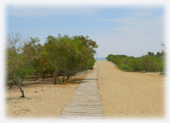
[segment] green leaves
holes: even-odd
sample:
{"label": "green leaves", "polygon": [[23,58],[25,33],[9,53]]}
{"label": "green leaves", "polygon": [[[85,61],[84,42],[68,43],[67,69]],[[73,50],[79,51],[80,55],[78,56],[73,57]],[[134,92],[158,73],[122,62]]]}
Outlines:
{"label": "green leaves", "polygon": [[9,78],[15,78],[13,77],[12,76],[15,71],[17,77],[20,78],[24,79],[25,77],[32,76],[42,77],[45,73],[53,73],[56,69],[56,73],[60,74],[67,73],[74,73],[74,74],[83,70],[91,69],[94,64],[95,60],[94,59],[95,48],[97,48],[98,47],[95,41],[91,40],[88,36],[84,37],[85,36],[76,36],[70,37],[67,35],[61,36],[59,33],[57,37],[50,35],[46,38],[46,41],[44,45],[40,45],[40,40],[37,38],[30,37],[30,39],[26,42],[21,45],[20,45],[22,41],[19,35],[17,35],[12,39],[11,37],[7,50],[7,58],[8,72]]}
{"label": "green leaves", "polygon": [[164,57],[164,53],[159,53],[158,51],[156,56],[154,53],[150,52],[147,53],[149,54],[139,57],[140,58],[128,57],[124,55],[113,55],[111,54],[106,57],[107,60],[112,62],[118,65],[118,68],[122,70],[129,71],[137,71],[154,72],[163,72],[164,70],[164,62],[165,62],[163,58]]}
{"label": "green leaves", "polygon": [[54,84],[56,84],[58,79],[59,82],[58,74],[59,75],[63,75],[63,83],[66,75],[68,80],[71,74],[72,75],[83,70],[91,69],[95,61],[93,56],[95,52],[94,48],[98,47],[97,46],[96,43],[87,37],[82,36],[70,37],[66,35],[62,36],[58,33],[58,37],[51,36],[51,35],[47,37],[46,42],[43,46],[39,42],[41,41],[37,38],[33,38],[31,37],[29,38],[31,39],[26,42],[23,41],[20,34],[16,34],[16,35],[12,37],[10,35],[8,39],[7,52],[7,61],[8,75],[7,82],[9,82],[13,81],[19,88],[22,94],[22,97],[24,97],[24,93],[21,87],[21,86],[23,82],[24,78],[32,76],[41,77],[42,77],[46,74],[53,74],[55,70],[55,74]]}
{"label": "green leaves", "polygon": [[[97,47],[96,43],[90,39],[87,38],[89,37],[79,36],[70,37],[66,35],[63,36],[59,35],[57,36],[59,37],[49,36],[47,37],[46,42],[44,46],[48,55],[47,56],[47,57],[56,68],[60,71],[65,71],[63,70],[72,71],[77,71],[83,69],[82,67],[86,66],[87,68],[91,68],[85,65],[86,64],[88,63],[88,59],[94,59],[93,56],[94,52],[95,52],[94,48]],[[94,63],[94,60],[90,60],[93,61]],[[91,65],[93,65],[92,63]]]}

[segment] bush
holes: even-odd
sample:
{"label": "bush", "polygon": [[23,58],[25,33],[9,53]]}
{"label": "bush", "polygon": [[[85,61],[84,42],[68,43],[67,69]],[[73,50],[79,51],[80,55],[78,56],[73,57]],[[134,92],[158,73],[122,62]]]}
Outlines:
{"label": "bush", "polygon": [[134,69],[130,66],[126,64],[121,64],[119,67],[118,65],[119,69],[127,71],[134,71]]}
{"label": "bush", "polygon": [[165,53],[162,51],[161,53],[157,52],[158,55],[153,54],[155,53],[149,52],[148,53],[148,54],[137,58],[133,57],[129,57],[125,55],[113,55],[111,54],[106,57],[107,60],[112,62],[116,64],[117,65],[119,69],[127,71],[137,71],[154,72],[159,72],[164,73],[165,69],[164,71],[164,57]]}

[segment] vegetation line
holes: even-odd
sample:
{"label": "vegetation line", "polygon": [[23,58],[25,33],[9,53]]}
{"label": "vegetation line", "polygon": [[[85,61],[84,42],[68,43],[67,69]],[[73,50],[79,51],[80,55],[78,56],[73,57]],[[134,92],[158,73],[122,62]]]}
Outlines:
{"label": "vegetation line", "polygon": [[161,72],[161,74],[165,73],[164,65],[165,59],[164,61],[165,54],[164,50],[160,52],[157,52],[157,54],[155,54],[152,52],[148,52],[148,54],[137,58],[131,56],[121,55],[113,55],[111,54],[106,57],[107,60],[112,62],[116,64],[117,65],[119,69],[127,71],[137,71],[154,72]]}
{"label": "vegetation line", "polygon": [[[54,75],[54,84],[58,84],[65,81],[65,78],[69,79],[70,77],[71,76],[76,74],[76,73],[91,69],[92,69],[93,66],[95,61],[94,56],[96,52],[95,50],[98,46],[95,41],[91,40],[88,36],[74,36],[70,37],[67,35],[61,36],[59,33],[57,37],[49,35],[46,39],[46,41],[44,45],[40,44],[40,40],[38,38],[34,38],[30,37],[31,38],[27,41],[22,40],[22,36],[19,32],[14,35],[9,35],[9,36],[7,40],[7,69],[8,67],[7,74],[7,84],[16,84],[19,88],[22,94],[22,97],[25,97],[23,89],[21,87],[25,79],[29,77],[33,77],[40,78]],[[63,76],[62,80],[60,80],[59,76]]]}

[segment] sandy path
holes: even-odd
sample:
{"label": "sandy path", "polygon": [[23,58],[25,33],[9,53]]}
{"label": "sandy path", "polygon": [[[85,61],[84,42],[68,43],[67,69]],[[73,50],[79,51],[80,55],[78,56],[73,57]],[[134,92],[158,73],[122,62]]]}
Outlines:
{"label": "sandy path", "polygon": [[82,81],[80,85],[77,89],[74,96],[73,97],[70,101],[66,106],[62,112],[61,114],[61,118],[91,118],[104,118],[103,116],[103,112],[100,95],[98,91],[96,80],[97,78],[97,66],[95,63],[93,72],[89,73],[87,77]]}
{"label": "sandy path", "polygon": [[164,115],[164,76],[156,73],[150,73],[130,72],[126,72],[118,70],[118,69],[113,63],[105,61],[97,61],[98,71],[98,84],[99,92],[100,92],[103,105],[104,116],[107,117],[130,117],[128,116],[137,117],[149,116],[156,117],[160,117]]}
{"label": "sandy path", "polygon": [[19,88],[14,87],[8,91],[6,97],[7,97],[7,101],[6,110],[7,117],[34,117],[38,118],[51,117],[58,117],[65,106],[70,100],[74,94],[76,92],[75,91],[81,82],[87,75],[89,72],[85,74],[78,75],[70,80],[67,84],[58,85],[50,84],[53,83],[53,79],[46,79],[38,83],[26,85],[22,87],[25,93],[26,98],[20,98],[21,94],[18,89]]}

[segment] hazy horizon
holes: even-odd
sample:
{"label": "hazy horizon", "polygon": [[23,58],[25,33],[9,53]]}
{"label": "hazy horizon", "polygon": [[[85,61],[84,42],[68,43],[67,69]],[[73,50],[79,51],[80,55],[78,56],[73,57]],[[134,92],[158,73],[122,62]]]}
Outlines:
{"label": "hazy horizon", "polygon": [[57,36],[57,34],[73,36],[76,35],[88,35],[92,40],[96,41],[99,46],[96,50],[97,52],[95,57],[100,58],[104,58],[111,54],[124,54],[130,56],[140,57],[150,51],[155,53],[161,50],[161,43],[164,42],[164,9],[161,7],[130,7],[126,6],[118,7],[62,7],[42,7],[20,6],[7,6],[7,33],[11,33],[20,32],[27,36],[38,37],[41,41],[42,44],[45,43],[46,38],[48,35],[52,35]]}

